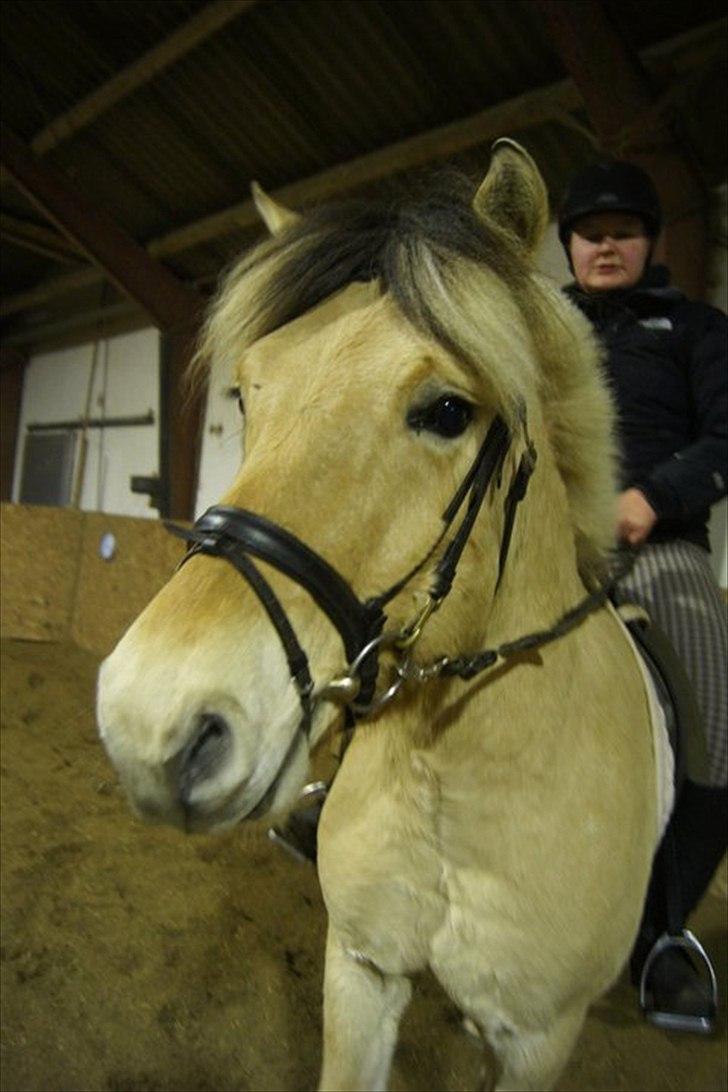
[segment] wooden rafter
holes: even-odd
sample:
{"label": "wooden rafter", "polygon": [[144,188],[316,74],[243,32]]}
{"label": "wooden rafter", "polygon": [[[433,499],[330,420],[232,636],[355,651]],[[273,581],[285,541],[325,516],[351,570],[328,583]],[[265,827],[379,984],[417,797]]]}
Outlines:
{"label": "wooden rafter", "polygon": [[213,0],[161,42],[77,103],[64,114],[56,118],[32,139],[30,146],[35,155],[43,155],[95,120],[114,105],[152,79],[170,65],[204,42],[207,38],[255,4],[257,0]]}
{"label": "wooden rafter", "polygon": [[58,262],[76,264],[85,258],[81,249],[56,232],[43,225],[6,213],[0,213],[0,236],[20,247],[49,257]]}
{"label": "wooden rafter", "polygon": [[0,305],[0,317],[5,317],[30,310],[49,301],[95,285],[101,284],[105,278],[103,271],[96,267],[89,266],[70,273],[55,276],[26,291],[5,298]]}
{"label": "wooden rafter", "polygon": [[155,324],[164,329],[187,326],[195,315],[201,312],[203,301],[194,290],[179,280],[115,223],[112,218],[72,188],[62,175],[39,162],[26,146],[9,130],[3,127],[0,153],[3,165],[17,186],[72,243],[78,247],[126,294],[146,310]]}
{"label": "wooden rafter", "polygon": [[3,346],[35,349],[40,346],[48,350],[107,338],[136,329],[148,328],[149,320],[145,312],[129,300],[125,299],[120,301],[72,312],[62,317],[45,318],[38,324],[30,323],[4,336],[2,342]]}
{"label": "wooden rafter", "polygon": [[[466,118],[412,137],[276,190],[273,195],[278,201],[296,206],[336,196],[358,186],[373,182],[405,169],[422,166],[473,147],[505,134],[520,131],[550,120],[562,120],[583,104],[582,94],[573,79],[567,79],[529,92]],[[640,56],[648,71],[657,75],[694,71],[722,54],[726,20],[720,20],[646,49]],[[154,239],[146,246],[151,256],[162,259],[236,230],[251,230],[259,224],[253,201],[247,199],[229,208]],[[0,305],[0,315],[4,317],[27,310],[102,280],[104,275],[93,268],[55,277],[27,291],[6,297]],[[546,0],[546,6],[556,6],[557,0]]]}

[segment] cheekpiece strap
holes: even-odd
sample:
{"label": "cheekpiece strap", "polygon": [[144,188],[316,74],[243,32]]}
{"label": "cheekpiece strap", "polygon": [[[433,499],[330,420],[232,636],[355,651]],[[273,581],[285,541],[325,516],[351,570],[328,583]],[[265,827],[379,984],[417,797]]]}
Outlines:
{"label": "cheekpiece strap", "polygon": [[456,574],[458,564],[484,500],[489,486],[494,477],[499,479],[505,457],[510,444],[510,431],[501,417],[497,416],[493,420],[469,473],[443,516],[447,525],[452,523],[466,496],[470,494],[466,513],[436,569],[434,585],[430,593],[433,599],[442,600],[449,592]]}
{"label": "cheekpiece strap", "polygon": [[536,448],[529,439],[526,450],[521,457],[517,470],[510,487],[505,503],[505,509],[504,526],[499,556],[496,592],[500,585],[508,555],[518,504],[523,500],[526,494],[529,482],[536,465]]}

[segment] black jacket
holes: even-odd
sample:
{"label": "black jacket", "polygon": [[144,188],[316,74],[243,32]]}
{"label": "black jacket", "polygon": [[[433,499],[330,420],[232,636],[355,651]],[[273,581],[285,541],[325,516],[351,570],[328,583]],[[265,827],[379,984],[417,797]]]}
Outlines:
{"label": "black jacket", "polygon": [[649,541],[683,538],[709,549],[707,526],[710,507],[726,494],[728,471],[728,321],[722,312],[706,304],[691,301],[670,285],[666,268],[652,266],[644,279],[632,290],[593,294],[584,293],[574,284],[565,291],[592,323],[607,350],[607,374],[616,401],[622,454],[622,488],[636,487],[643,492],[659,517]]}

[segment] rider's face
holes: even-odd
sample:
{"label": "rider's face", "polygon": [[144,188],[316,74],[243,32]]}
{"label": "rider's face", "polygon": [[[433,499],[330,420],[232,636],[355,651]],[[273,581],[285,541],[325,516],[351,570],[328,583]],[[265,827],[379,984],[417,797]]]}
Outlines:
{"label": "rider's face", "polygon": [[650,252],[651,240],[646,234],[644,224],[640,218],[631,214],[618,212],[601,212],[588,215],[577,221],[573,228],[569,242],[569,251],[576,281],[583,290],[590,292],[599,292],[633,287],[641,278]]}

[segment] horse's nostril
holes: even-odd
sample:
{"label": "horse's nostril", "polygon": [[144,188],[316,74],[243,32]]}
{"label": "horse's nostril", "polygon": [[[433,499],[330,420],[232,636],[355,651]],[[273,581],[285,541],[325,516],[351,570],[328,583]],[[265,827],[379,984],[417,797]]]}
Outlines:
{"label": "horse's nostril", "polygon": [[183,802],[187,803],[194,788],[213,775],[220,767],[229,753],[232,737],[230,728],[224,718],[218,715],[209,714],[202,717],[191,742],[185,752],[180,771],[180,790]]}

